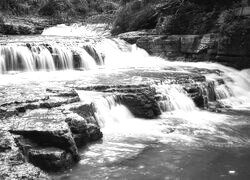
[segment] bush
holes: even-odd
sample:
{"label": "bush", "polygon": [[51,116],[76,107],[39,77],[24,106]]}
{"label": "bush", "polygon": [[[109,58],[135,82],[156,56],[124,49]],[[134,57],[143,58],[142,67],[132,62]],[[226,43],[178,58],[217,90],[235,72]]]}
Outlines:
{"label": "bush", "polygon": [[149,4],[145,4],[144,1],[133,1],[131,2],[126,4],[123,8],[118,11],[117,16],[113,25],[112,32],[113,35],[117,35],[117,34],[129,31],[131,31],[143,29],[151,29],[155,27],[157,22],[157,17],[158,15],[154,8]]}
{"label": "bush", "polygon": [[72,10],[72,4],[67,0],[50,0],[46,5],[39,10],[39,14],[41,15],[48,16],[56,16],[62,12],[66,13],[67,12],[71,10]]}

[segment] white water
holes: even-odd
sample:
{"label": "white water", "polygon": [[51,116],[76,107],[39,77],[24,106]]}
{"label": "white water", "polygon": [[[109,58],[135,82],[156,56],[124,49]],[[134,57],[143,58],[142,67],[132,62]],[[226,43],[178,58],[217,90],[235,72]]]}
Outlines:
{"label": "white water", "polygon": [[76,36],[89,37],[93,37],[102,36],[102,37],[106,36],[110,36],[109,27],[107,24],[88,24],[86,25],[78,24],[77,23],[69,26],[63,24],[55,26],[55,27],[48,28],[43,31],[42,35],[56,36]]}
{"label": "white water", "polygon": [[[78,68],[86,70],[97,70],[99,65],[111,72],[115,70],[126,68],[136,68],[140,69],[142,68],[147,70],[154,69],[154,71],[172,68],[171,70],[165,70],[167,71],[191,73],[194,68],[198,69],[219,70],[221,73],[206,73],[205,75],[207,80],[214,82],[215,86],[214,89],[217,100],[226,106],[241,108],[242,107],[250,106],[250,89],[249,70],[239,71],[216,63],[200,62],[191,63],[189,62],[171,62],[161,58],[149,56],[147,52],[139,48],[134,45],[130,45],[123,41],[118,39],[104,39],[88,47],[90,53],[83,48],[76,45],[66,45],[54,43],[50,43],[48,47],[41,45],[31,45],[30,50],[27,46],[13,44],[0,47],[0,73],[7,73],[10,71],[31,71],[44,70],[53,71],[57,69],[68,70],[73,70],[75,61],[74,54],[78,55],[80,59],[79,66]],[[168,101],[161,101],[161,105],[162,111],[191,111],[195,110],[194,102],[183,92],[181,87],[176,85],[163,85],[161,86],[156,86],[156,88]],[[71,26],[60,25],[55,27],[49,28],[44,31],[43,35],[84,36],[88,36],[97,37],[101,32],[105,32],[106,25],[91,25],[83,26],[79,24],[75,24]],[[130,77],[140,79],[139,75],[138,77]],[[98,60],[94,60],[95,56]],[[63,76],[59,78],[63,80]],[[142,76],[140,81],[143,81]],[[104,61],[102,57],[105,57]],[[69,73],[67,76],[71,76]]]}
{"label": "white water", "polygon": [[[186,94],[181,85],[158,83],[153,86],[162,99],[159,103],[163,114],[155,119],[148,120],[135,118],[126,106],[118,103],[114,94],[80,91],[78,92],[82,101],[95,104],[97,118],[104,134],[103,142],[91,145],[87,150],[82,153],[83,157],[80,163],[77,179],[109,179],[109,175],[109,170],[123,168],[131,168],[132,175],[130,179],[144,179],[136,175],[146,169],[144,178],[158,179],[150,174],[168,174],[171,169],[178,174],[183,170],[183,166],[189,165],[195,168],[200,165],[206,170],[208,164],[213,165],[213,157],[206,161],[201,161],[207,158],[207,147],[218,147],[222,150],[226,147],[239,147],[250,146],[249,138],[240,127],[249,127],[249,116],[239,114],[235,115],[214,113],[198,109],[190,97]],[[151,57],[143,50],[117,39],[106,39],[92,46],[91,54],[81,46],[50,43],[51,49],[40,45],[32,45],[31,50],[25,46],[10,45],[1,47],[0,64],[0,87],[3,92],[0,93],[3,98],[7,95],[15,97],[15,93],[21,96],[26,94],[18,91],[28,89],[32,93],[41,93],[40,88],[71,86],[108,85],[145,83],[145,79],[152,79],[151,72],[157,72],[162,73],[166,72],[177,73],[182,72],[191,74],[196,69],[219,69],[221,74],[211,73],[204,74],[208,80],[214,82],[217,100],[225,106],[229,105],[233,108],[249,109],[250,95],[250,70],[240,71],[214,63],[206,63],[172,62],[156,57]],[[80,68],[89,71],[74,71],[74,52],[80,56]],[[191,148],[205,150],[200,156],[185,150]],[[68,28],[62,35],[69,35],[74,29],[62,26],[61,29]],[[49,29],[45,32],[49,35],[50,31],[58,35],[57,29]],[[8,72],[13,71],[32,71],[14,74]],[[167,143],[163,150],[158,150],[157,147]],[[53,72],[36,72],[45,69]],[[53,71],[57,69],[71,70],[69,71]],[[180,179],[179,177],[173,178],[166,176],[166,179]],[[98,61],[93,58],[97,51]],[[124,159],[132,164],[123,164]],[[184,156],[176,156],[175,152],[182,154]],[[139,169],[133,164],[140,163]],[[118,176],[114,179],[121,179],[124,177]],[[176,167],[172,164],[182,164]],[[158,152],[150,154],[152,150]],[[221,78],[225,83],[220,83]],[[185,164],[191,159],[190,164]],[[91,167],[86,169],[86,164]],[[228,161],[224,165],[228,167]],[[111,171],[111,175],[117,175]],[[140,72],[147,72],[146,75]]]}
{"label": "white water", "polygon": [[[13,44],[5,46],[0,46],[0,74],[7,73],[11,71],[30,71],[28,72],[43,70],[51,71],[60,70],[67,70],[77,68],[81,68],[86,70],[88,69],[92,69],[96,68],[97,64],[96,60],[89,54],[87,53],[85,49],[73,46],[69,47],[53,43],[51,45],[50,43],[51,51],[50,53],[49,48],[42,45],[32,45],[30,50],[27,46],[21,45],[17,45]],[[74,55],[79,56],[80,60],[80,63],[79,67],[74,67]],[[102,58],[98,56],[99,62],[100,60],[99,64],[102,64]],[[93,47],[89,47],[90,50]]]}
{"label": "white water", "polygon": [[162,99],[159,103],[160,109],[161,107],[162,112],[169,112],[176,111],[175,113],[185,112],[189,112],[197,110],[197,109],[193,101],[190,97],[188,97],[187,93],[184,92],[183,88],[179,85],[155,85],[154,87],[156,88],[156,92],[161,94],[162,95]]}

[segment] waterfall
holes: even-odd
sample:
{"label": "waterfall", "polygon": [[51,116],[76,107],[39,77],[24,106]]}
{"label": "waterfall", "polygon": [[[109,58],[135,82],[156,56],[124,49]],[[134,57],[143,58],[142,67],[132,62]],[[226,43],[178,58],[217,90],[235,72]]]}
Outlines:
{"label": "waterfall", "polygon": [[134,117],[131,112],[130,112],[126,106],[117,103],[116,97],[111,95],[112,96],[102,97],[94,101],[96,102],[94,102],[96,109],[96,111],[95,115],[98,120],[99,124],[103,127],[107,127],[112,128],[113,125],[114,127],[114,124],[123,124],[124,122],[128,122],[129,120],[134,118]]}
{"label": "waterfall", "polygon": [[53,43],[51,44],[37,44],[17,45],[13,44],[0,46],[0,74],[8,73],[10,71],[34,71],[45,70],[50,71],[61,70],[78,69],[78,68],[87,70],[90,69],[95,69],[97,65],[103,65],[103,57],[97,53],[94,47],[87,45],[81,48],[77,46],[72,46],[68,47]]}
{"label": "waterfall", "polygon": [[82,67],[86,70],[95,69],[97,66],[97,64],[95,60],[86,50],[81,48],[77,48],[76,51],[77,53],[80,57],[80,67]]}
{"label": "waterfall", "polygon": [[56,45],[52,47],[52,55],[54,56],[55,60],[55,64],[58,69],[73,69],[73,54],[70,50],[63,47],[60,47]]}
{"label": "waterfall", "polygon": [[[122,40],[114,38],[103,38],[108,31],[108,27],[102,24],[96,25],[91,25],[75,24],[71,26],[61,25],[43,30],[42,42],[34,43],[29,39],[29,43],[25,43],[18,44],[16,39],[10,44],[0,46],[0,74],[6,74],[11,71],[37,71],[44,70],[48,71],[81,69],[85,70],[98,69],[106,69],[108,72],[114,70],[118,71],[122,69],[129,69],[131,70],[142,69],[150,75],[151,70],[155,72],[162,72],[167,71],[171,73],[177,73],[196,74],[205,76],[207,85],[197,83],[207,101],[214,102],[218,102],[222,105],[232,107],[245,105],[250,102],[250,93],[249,71],[242,72],[216,63],[200,62],[190,63],[192,62],[172,62],[159,57],[152,57],[144,50],[135,45],[131,45]],[[160,104],[162,111],[192,111],[195,107],[192,101],[183,90],[181,86],[171,84],[155,87],[163,95]],[[144,79],[147,78],[155,82],[151,75],[147,76],[138,73],[137,75],[127,73],[127,79],[137,79],[144,83]],[[60,42],[56,42],[54,38],[61,38]],[[65,38],[59,36],[73,36]],[[49,35],[51,39],[46,39]],[[93,41],[90,42],[91,37]]]}
{"label": "waterfall", "polygon": [[193,111],[197,109],[193,101],[186,93],[180,85],[155,85],[156,92],[161,95],[161,99],[159,102],[159,107],[161,108],[162,112],[181,111],[188,112]]}
{"label": "waterfall", "polygon": [[216,73],[206,75],[206,78],[213,81],[214,83],[214,89],[216,96],[216,100],[220,102],[224,105],[226,106],[237,107],[249,105],[250,99],[250,82],[247,75],[242,71],[239,71],[232,68],[226,67],[218,64],[214,64],[206,67],[209,68],[220,69],[221,73],[220,74],[216,74]]}
{"label": "waterfall", "polygon": [[36,69],[40,69],[44,70],[48,69],[49,70],[54,70],[56,69],[55,66],[52,55],[50,53],[48,49],[42,46],[33,46],[31,49],[32,55],[33,53],[34,60],[36,64]]}
{"label": "waterfall", "polygon": [[1,54],[0,57],[0,74],[1,74],[6,71],[6,66],[4,58]]}
{"label": "waterfall", "polygon": [[34,69],[34,63],[32,54],[28,48],[27,47],[19,46],[3,46],[5,47],[0,47],[0,53],[2,57],[5,60],[1,60],[1,64],[0,65],[2,66],[0,69],[10,71],[25,70],[29,71],[33,71]]}
{"label": "waterfall", "polygon": [[110,134],[114,135],[115,134],[118,138],[121,134],[122,137],[132,137],[136,136],[138,137],[140,136],[145,137],[145,134],[148,139],[153,138],[155,137],[153,136],[162,136],[163,132],[162,131],[163,127],[160,122],[156,120],[146,121],[143,119],[136,118],[129,110],[127,107],[119,103],[117,103],[117,100],[115,96],[111,95],[109,96],[104,96],[97,98],[95,96],[94,104],[96,111],[95,116],[97,119],[99,123],[102,128],[102,131],[105,135]]}

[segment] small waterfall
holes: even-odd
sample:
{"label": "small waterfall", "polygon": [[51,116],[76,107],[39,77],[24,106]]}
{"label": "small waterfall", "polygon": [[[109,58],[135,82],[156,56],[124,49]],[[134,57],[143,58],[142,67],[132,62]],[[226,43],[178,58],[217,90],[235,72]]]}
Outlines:
{"label": "small waterfall", "polygon": [[106,96],[108,97],[103,97],[96,100],[95,101],[94,103],[96,108],[96,112],[95,115],[99,123],[102,127],[106,127],[111,128],[115,125],[130,121],[129,120],[129,119],[133,119],[134,117],[127,107],[121,104],[118,104],[115,96]]}
{"label": "small waterfall", "polygon": [[94,69],[97,67],[97,64],[95,60],[86,50],[81,48],[77,48],[76,51],[76,52],[80,57],[80,67],[83,67],[85,70]]}
{"label": "small waterfall", "polygon": [[[137,47],[136,45],[130,45],[124,41],[123,40],[115,39],[106,39],[96,45],[96,50],[105,56],[105,66],[111,68],[116,68],[137,67],[146,67],[156,66],[160,65],[157,63],[159,63],[154,57],[150,57],[146,51],[142,49]],[[161,58],[161,62],[164,62],[163,58],[162,60]]]}
{"label": "small waterfall", "polygon": [[54,70],[56,69],[55,66],[53,58],[51,54],[48,49],[43,46],[33,46],[31,49],[31,51],[33,55],[36,65],[36,69],[47,70],[45,69],[50,70]]}
{"label": "small waterfall", "polygon": [[6,68],[5,59],[1,54],[0,57],[0,74],[1,74],[6,71]]}
{"label": "small waterfall", "polygon": [[218,68],[223,72],[220,74],[210,74],[206,75],[207,79],[212,80],[214,83],[214,89],[216,96],[216,100],[220,102],[223,106],[237,107],[248,105],[249,107],[250,97],[250,82],[247,76],[240,71],[227,67],[217,64],[215,64],[217,69]]}
{"label": "small waterfall", "polygon": [[59,69],[73,69],[73,53],[69,50],[63,47],[60,47],[56,45],[55,45],[53,46],[52,47],[52,55],[54,56],[55,62],[55,66]]}
{"label": "small waterfall", "polygon": [[92,46],[87,45],[83,47],[87,52],[87,53],[91,55],[91,56],[95,61],[97,65],[104,65],[104,59],[100,53],[97,53],[97,52],[93,46]]}
{"label": "small waterfall", "polygon": [[97,119],[99,123],[102,128],[102,132],[107,136],[108,134],[113,136],[115,134],[118,138],[119,136],[124,137],[141,137],[149,139],[154,139],[155,136],[161,136],[164,134],[163,130],[163,126],[161,126],[161,123],[157,120],[146,121],[143,119],[135,118],[132,113],[131,113],[127,107],[121,104],[117,103],[117,100],[115,96],[109,95],[111,96],[102,97],[95,99],[94,103],[96,110],[95,116]]}
{"label": "small waterfall", "polygon": [[1,64],[2,67],[0,69],[10,71],[16,71],[20,70],[33,71],[34,69],[34,63],[32,54],[28,48],[23,46],[3,46],[5,47],[0,47],[0,53],[3,59],[6,59],[4,60],[0,60],[2,61]]}
{"label": "small waterfall", "polygon": [[181,111],[188,112],[193,111],[197,109],[193,101],[186,93],[180,85],[156,85],[154,86],[156,90],[156,91],[160,96],[159,106],[162,111],[162,112]]}
{"label": "small waterfall", "polygon": [[38,45],[34,44],[29,44],[25,45],[12,45],[0,46],[0,74],[6,73],[10,71],[31,71],[48,70],[46,71],[63,70],[78,69],[78,68],[87,70],[91,69],[95,69],[99,65],[103,65],[104,60],[102,56],[97,52],[93,46],[87,45],[82,48],[75,45],[68,47],[62,45],[56,44],[48,44],[44,45],[42,44]]}

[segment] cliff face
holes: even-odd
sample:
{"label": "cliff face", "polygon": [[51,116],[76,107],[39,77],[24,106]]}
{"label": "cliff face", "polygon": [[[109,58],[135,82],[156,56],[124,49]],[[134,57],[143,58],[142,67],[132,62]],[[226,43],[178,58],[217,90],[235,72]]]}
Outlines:
{"label": "cliff face", "polygon": [[129,2],[125,1],[121,4],[123,5],[119,10],[113,26],[113,34],[118,34],[130,31],[145,29],[156,29],[158,34],[202,34],[214,31],[218,31],[220,18],[229,18],[227,17],[220,17],[223,16],[228,16],[225,11],[229,10],[234,9],[238,7],[242,7],[243,3],[239,0],[231,0],[227,1],[217,0],[206,0],[202,1],[192,0],[158,0],[154,1],[142,0],[131,0]]}
{"label": "cliff face", "polygon": [[156,1],[152,2],[136,0],[124,3],[122,8],[117,12],[117,16],[113,26],[112,33],[115,35],[126,32],[133,31],[141,31],[139,32],[127,33],[119,35],[119,37],[131,43],[136,43],[139,47],[143,48],[153,55],[165,57],[171,60],[179,60],[177,59],[192,61],[214,61],[218,62],[241,69],[250,67],[250,58],[249,54],[250,46],[249,42],[250,26],[250,7],[248,7],[248,1],[232,0],[227,2],[219,0],[215,1],[211,0],[200,1],[194,0],[188,0],[178,1],[180,0]]}

